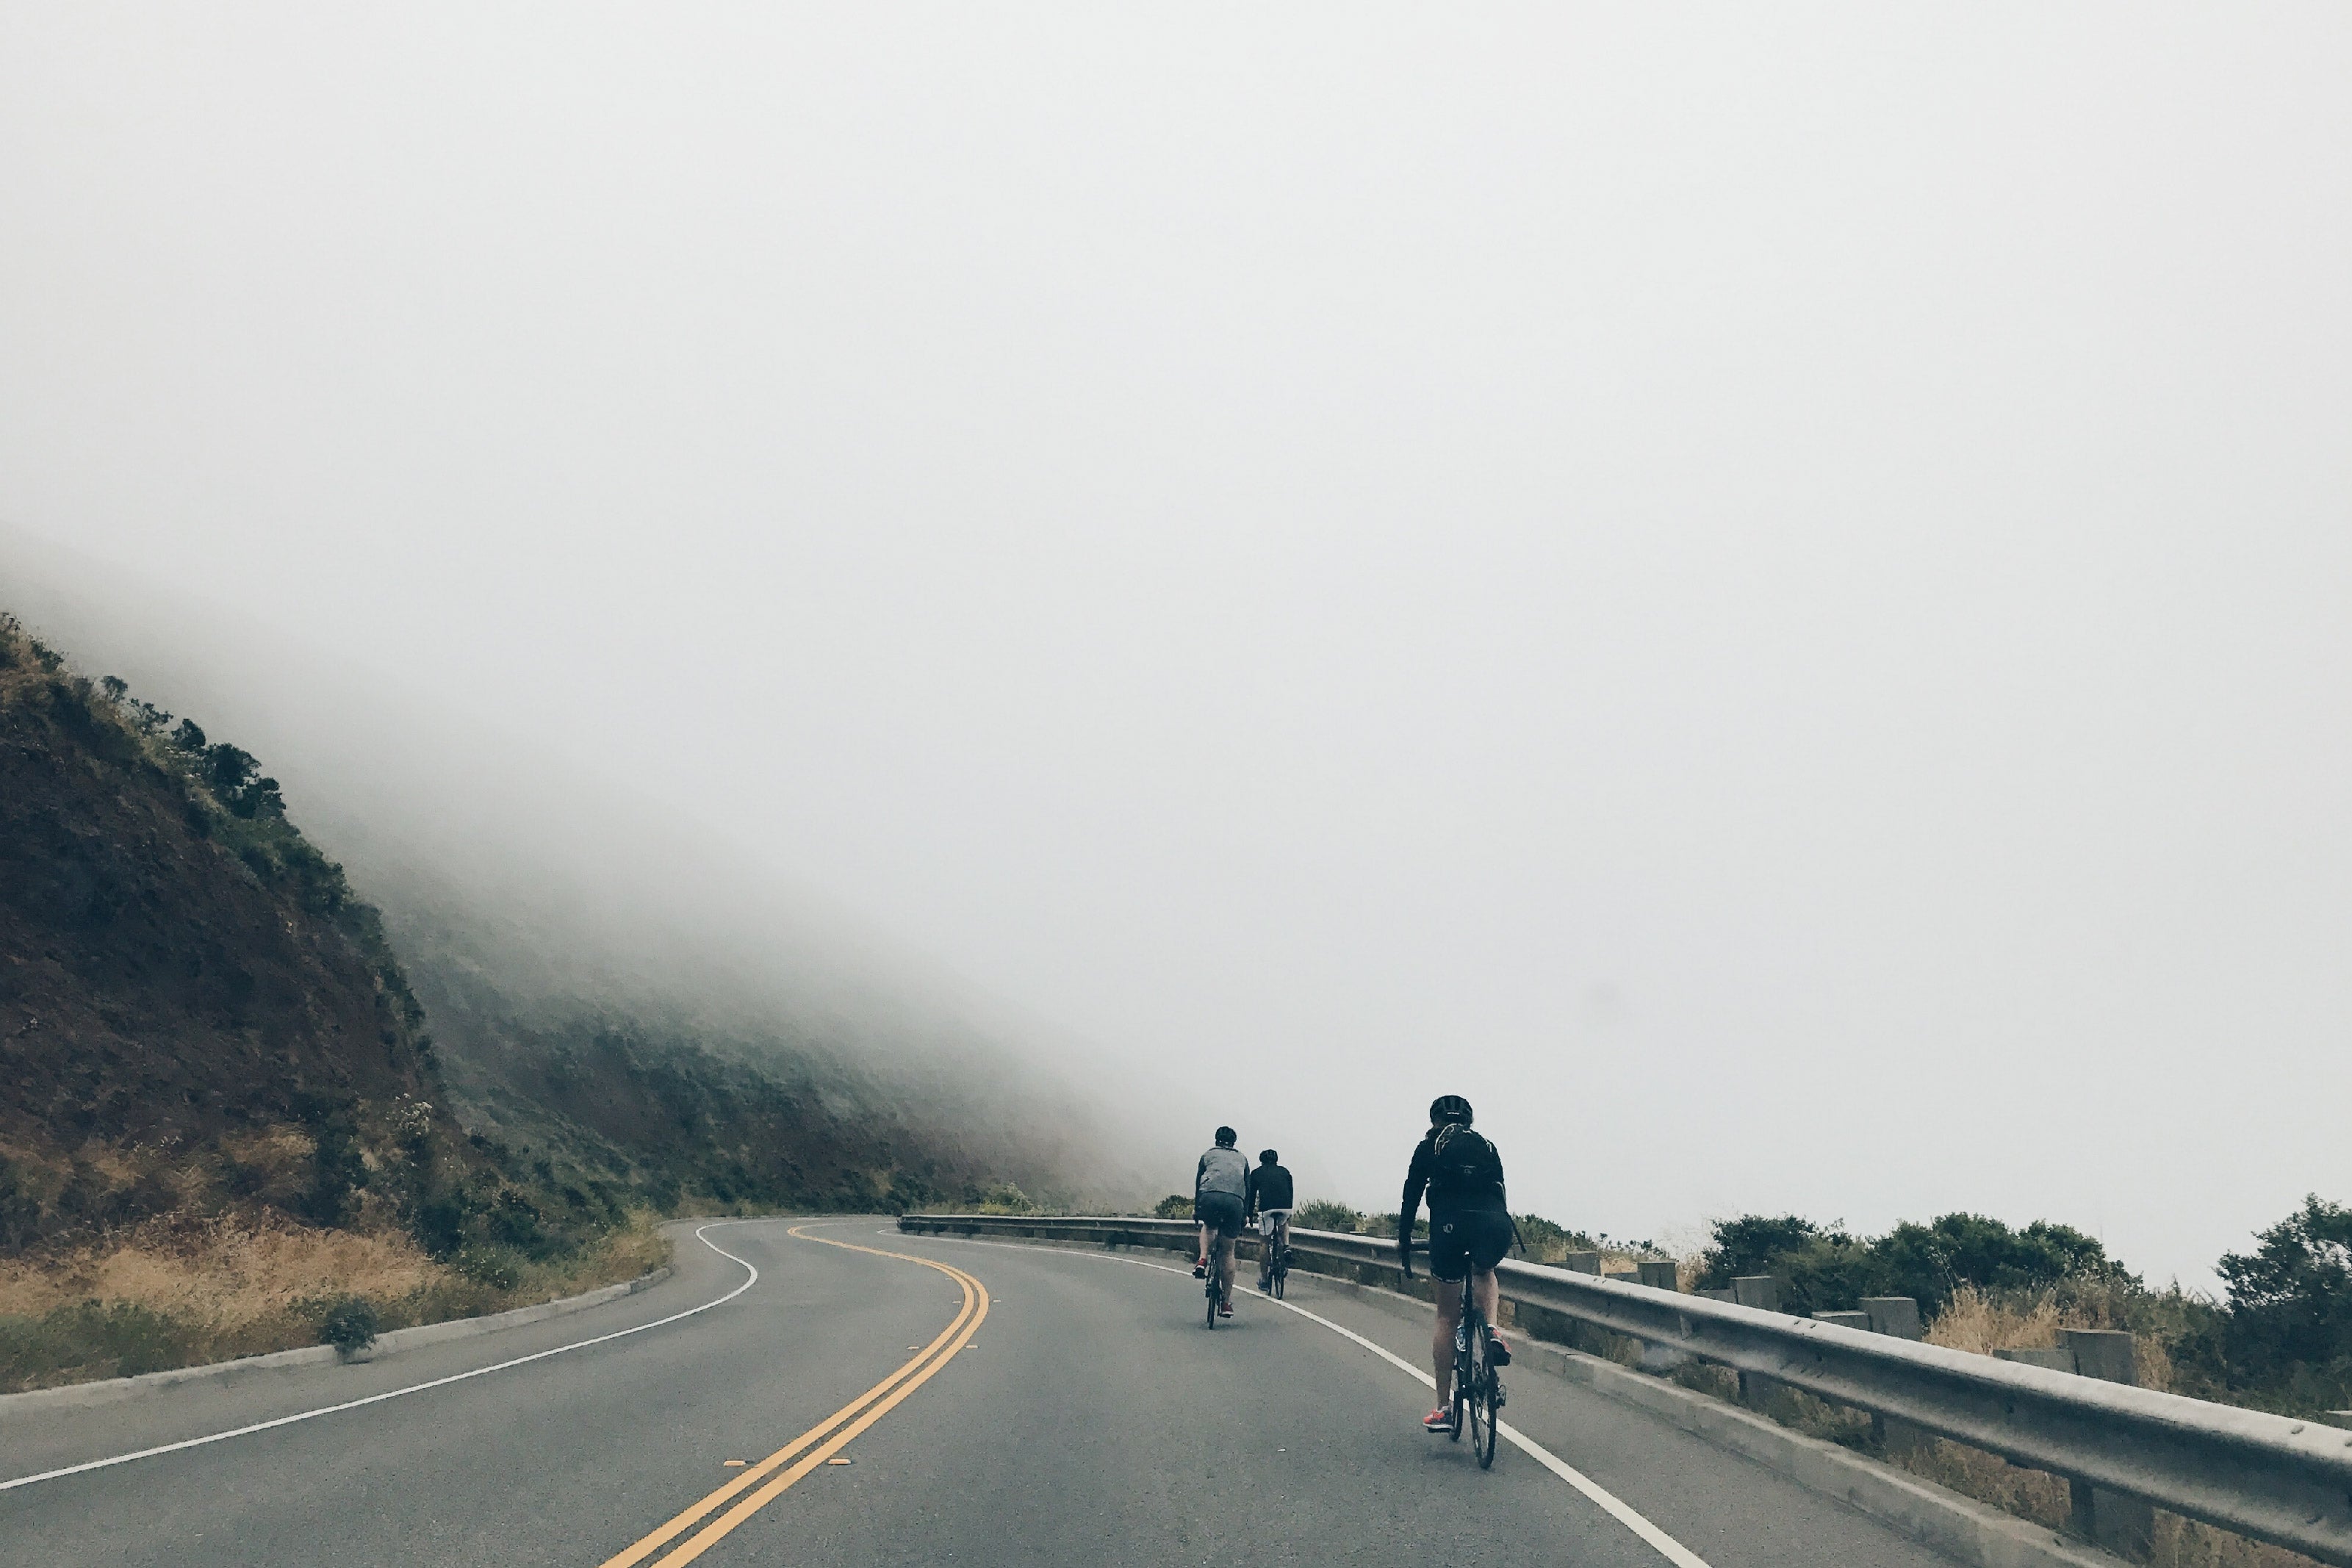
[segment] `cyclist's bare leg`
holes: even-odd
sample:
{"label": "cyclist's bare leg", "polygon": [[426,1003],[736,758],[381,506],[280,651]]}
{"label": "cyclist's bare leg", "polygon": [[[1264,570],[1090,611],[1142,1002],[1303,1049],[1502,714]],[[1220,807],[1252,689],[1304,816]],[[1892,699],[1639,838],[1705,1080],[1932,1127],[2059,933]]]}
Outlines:
{"label": "cyclist's bare leg", "polygon": [[1214,1259],[1213,1268],[1220,1286],[1222,1303],[1230,1309],[1235,1261],[1235,1237],[1220,1232],[1214,1242]]}
{"label": "cyclist's bare leg", "polygon": [[1210,1232],[1206,1222],[1196,1222],[1199,1238],[1196,1253],[1196,1261],[1206,1262],[1210,1255]]}
{"label": "cyclist's bare leg", "polygon": [[1475,1271],[1473,1282],[1474,1300],[1482,1319],[1490,1330],[1496,1328],[1499,1293],[1497,1277],[1492,1269]]}
{"label": "cyclist's bare leg", "polygon": [[1454,1335],[1461,1315],[1460,1282],[1436,1279],[1436,1320],[1432,1341],[1432,1364],[1435,1376],[1436,1407],[1443,1409],[1450,1403],[1454,1371]]}

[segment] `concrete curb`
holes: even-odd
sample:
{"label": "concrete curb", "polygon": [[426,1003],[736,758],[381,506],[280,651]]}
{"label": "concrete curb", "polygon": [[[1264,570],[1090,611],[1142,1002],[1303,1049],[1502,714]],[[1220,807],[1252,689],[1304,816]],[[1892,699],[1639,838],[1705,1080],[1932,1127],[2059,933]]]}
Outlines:
{"label": "concrete curb", "polygon": [[[1530,1365],[1630,1405],[1830,1497],[1973,1568],[2121,1568],[2121,1559],[1837,1445],[1790,1430],[1763,1416],[1668,1381],[1628,1369],[1615,1363],[1527,1336],[1522,1330],[1514,1365]],[[1294,1268],[1293,1277],[1346,1294],[1421,1324],[1428,1320],[1428,1303],[1378,1288]]]}
{"label": "concrete curb", "polygon": [[0,1422],[52,1409],[100,1406],[152,1395],[190,1383],[233,1380],[270,1370],[331,1363],[341,1361],[366,1362],[435,1344],[480,1336],[584,1310],[652,1288],[671,1277],[672,1269],[665,1265],[635,1279],[575,1296],[478,1318],[456,1319],[381,1333],[367,1351],[347,1359],[331,1346],[312,1346],[138,1375],[0,1395]]}

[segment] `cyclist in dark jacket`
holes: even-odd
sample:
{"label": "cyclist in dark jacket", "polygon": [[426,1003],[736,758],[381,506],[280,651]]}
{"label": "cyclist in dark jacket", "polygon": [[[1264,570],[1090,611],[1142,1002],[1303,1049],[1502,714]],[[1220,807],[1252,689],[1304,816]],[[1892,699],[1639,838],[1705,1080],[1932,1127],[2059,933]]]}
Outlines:
{"label": "cyclist in dark jacket", "polygon": [[1263,1294],[1270,1291],[1274,1259],[1287,1244],[1291,1214],[1294,1205],[1293,1177],[1279,1163],[1276,1150],[1262,1150],[1258,1165],[1248,1173],[1247,1218],[1257,1224],[1262,1238],[1260,1276],[1257,1287]]}
{"label": "cyclist in dark jacket", "polygon": [[[1442,1096],[1430,1106],[1431,1129],[1414,1151],[1403,1190],[1398,1230],[1399,1262],[1410,1279],[1411,1238],[1425,1192],[1430,1212],[1429,1243],[1432,1274],[1440,1281],[1460,1281],[1469,1271],[1477,1309],[1490,1326],[1496,1324],[1499,1289],[1493,1270],[1510,1247],[1516,1234],[1507,1208],[1503,1169],[1498,1152],[1487,1139],[1471,1130],[1472,1107],[1462,1096]],[[1454,1329],[1461,1316],[1460,1292],[1441,1288],[1436,1292],[1437,1320],[1432,1343],[1438,1405],[1423,1421],[1428,1431],[1450,1431]],[[1495,1363],[1508,1364],[1509,1349],[1498,1332],[1492,1339]]]}

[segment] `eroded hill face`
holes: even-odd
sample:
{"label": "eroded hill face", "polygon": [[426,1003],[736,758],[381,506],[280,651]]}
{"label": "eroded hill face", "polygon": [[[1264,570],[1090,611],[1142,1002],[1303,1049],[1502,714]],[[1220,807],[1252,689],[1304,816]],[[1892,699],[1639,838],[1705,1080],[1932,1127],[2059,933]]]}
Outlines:
{"label": "eroded hill face", "polygon": [[0,1245],[20,1247],[52,1235],[227,1204],[262,1204],[318,1224],[350,1224],[377,1207],[389,1221],[414,1205],[423,1165],[456,1131],[430,1110],[437,1085],[420,1016],[365,907],[352,900],[340,874],[287,824],[274,786],[245,754],[68,673],[59,659],[11,624],[0,625]]}

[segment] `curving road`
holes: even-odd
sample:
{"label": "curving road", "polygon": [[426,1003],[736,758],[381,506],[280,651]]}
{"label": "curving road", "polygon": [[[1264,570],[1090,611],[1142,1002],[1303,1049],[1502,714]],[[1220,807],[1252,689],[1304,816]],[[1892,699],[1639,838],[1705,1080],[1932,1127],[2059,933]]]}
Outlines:
{"label": "curving road", "polygon": [[658,1288],[590,1312],[358,1365],[283,1369],[105,1406],[0,1416],[0,1483],[49,1476],[0,1490],[0,1562],[50,1564],[279,1565],[822,1563],[1024,1564],[1387,1563],[1425,1552],[1446,1563],[1917,1568],[1946,1561],[1851,1510],[1630,1407],[1534,1372],[1514,1377],[1509,1417],[1523,1440],[1482,1473],[1463,1447],[1420,1432],[1426,1330],[1296,1275],[1289,1310],[1245,1292],[1226,1329],[1203,1331],[1198,1283],[1161,1263],[1106,1254],[900,1236],[882,1219],[731,1221],[679,1237],[677,1275]]}

